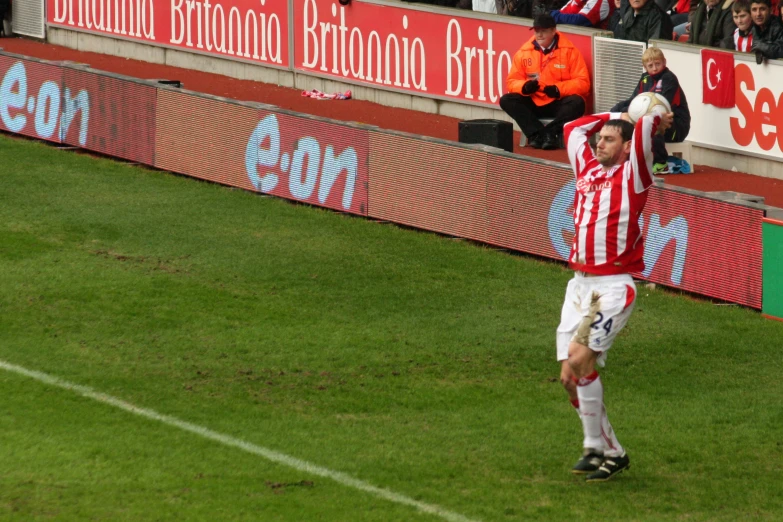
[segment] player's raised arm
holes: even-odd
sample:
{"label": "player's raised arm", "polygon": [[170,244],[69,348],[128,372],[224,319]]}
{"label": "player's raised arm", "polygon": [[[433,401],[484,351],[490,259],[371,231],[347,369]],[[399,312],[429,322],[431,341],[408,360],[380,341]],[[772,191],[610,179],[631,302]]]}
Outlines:
{"label": "player's raised arm", "polygon": [[630,155],[631,169],[634,180],[634,189],[637,194],[645,191],[654,183],[653,170],[653,160],[652,143],[653,137],[657,131],[661,121],[661,115],[655,111],[642,117],[636,123],[631,148]]}
{"label": "player's raised arm", "polygon": [[574,170],[575,175],[578,175],[579,170],[595,159],[593,152],[588,143],[589,138],[600,130],[606,122],[612,119],[620,118],[620,113],[602,113],[593,115],[587,115],[570,122],[564,126],[564,140],[566,144],[570,164]]}

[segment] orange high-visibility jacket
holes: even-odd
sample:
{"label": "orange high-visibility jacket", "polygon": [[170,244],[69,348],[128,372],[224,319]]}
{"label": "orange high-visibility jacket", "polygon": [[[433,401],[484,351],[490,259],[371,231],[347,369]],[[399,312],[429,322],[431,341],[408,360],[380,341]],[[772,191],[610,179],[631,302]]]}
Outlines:
{"label": "orange high-visibility jacket", "polygon": [[546,55],[534,46],[535,36],[520,48],[514,56],[512,66],[507,79],[507,92],[521,94],[522,88],[527,81],[538,77],[539,83],[539,90],[532,94],[534,103],[540,107],[554,101],[543,93],[543,88],[549,85],[556,85],[560,92],[561,98],[570,95],[579,95],[586,100],[590,90],[590,76],[584,60],[580,52],[563,34],[558,32],[559,40],[557,46],[553,51]]}

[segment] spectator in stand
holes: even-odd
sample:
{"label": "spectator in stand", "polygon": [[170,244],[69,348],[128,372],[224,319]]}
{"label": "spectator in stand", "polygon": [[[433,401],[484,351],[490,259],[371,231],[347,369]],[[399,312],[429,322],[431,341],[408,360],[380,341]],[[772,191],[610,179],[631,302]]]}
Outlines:
{"label": "spectator in stand", "polygon": [[477,12],[481,12],[495,14],[506,14],[504,11],[504,5],[502,1],[490,0],[472,0],[471,5],[472,11]]}
{"label": "spectator in stand", "polygon": [[763,59],[777,59],[783,57],[783,25],[778,17],[773,17],[771,11],[770,0],[751,0],[751,15],[753,23],[753,34],[751,52],[755,52],[757,63],[762,63]]}
{"label": "spectator in stand", "polygon": [[609,18],[608,25],[608,30],[612,32],[613,34],[617,34],[617,32],[620,20],[620,9],[622,0],[612,0],[614,4],[614,8]]}
{"label": "spectator in stand", "polygon": [[677,77],[667,68],[665,56],[658,47],[650,47],[642,54],[642,62],[645,69],[636,88],[630,98],[615,105],[609,112],[626,112],[633,98],[644,92],[653,92],[658,93],[665,97],[670,103],[674,117],[673,125],[662,135],[656,135],[653,140],[652,148],[653,154],[653,172],[659,174],[664,174],[668,172],[668,154],[665,146],[666,142],[683,142],[689,133],[691,118],[685,94],[680,87]]}
{"label": "spectator in stand", "polygon": [[652,0],[629,0],[626,4],[623,0],[619,9],[619,15],[615,21],[613,32],[615,38],[642,42],[646,43],[649,39],[658,39],[671,40],[673,32],[671,18]]}
{"label": "spectator in stand", "polygon": [[605,28],[609,18],[614,8],[614,0],[570,0],[567,4],[560,9],[551,11],[551,14],[557,23],[599,28]]}
{"label": "spectator in stand", "polygon": [[689,42],[701,46],[720,47],[723,39],[734,32],[735,27],[731,9],[733,0],[719,0],[702,0],[691,13],[688,24],[690,33]]}
{"label": "spectator in stand", "polygon": [[753,39],[752,32],[753,23],[750,11],[751,9],[750,4],[745,0],[736,0],[732,6],[733,23],[736,27],[732,33],[726,36],[721,43],[721,47],[742,52],[750,53]]}
{"label": "spectator in stand", "polygon": [[[507,80],[508,93],[500,98],[500,107],[515,120],[533,148],[552,150],[560,148],[560,138],[565,124],[584,115],[586,98],[590,90],[590,76],[583,57],[578,49],[561,33],[557,32],[555,19],[549,14],[544,13],[536,16],[533,23],[534,36],[519,49],[514,56]],[[544,126],[539,118],[552,118],[551,122]]]}
{"label": "spectator in stand", "polygon": [[674,26],[675,40],[680,36],[677,32],[677,27],[688,22],[690,10],[696,7],[692,4],[698,3],[698,0],[678,0],[675,5],[670,8],[670,10],[666,10],[670,17]]}
{"label": "spectator in stand", "polygon": [[[419,3],[441,7],[446,7],[470,10],[473,8],[471,0],[402,0],[411,3]],[[350,4],[350,0],[339,0],[341,4],[346,5]],[[493,2],[495,0],[488,0]]]}

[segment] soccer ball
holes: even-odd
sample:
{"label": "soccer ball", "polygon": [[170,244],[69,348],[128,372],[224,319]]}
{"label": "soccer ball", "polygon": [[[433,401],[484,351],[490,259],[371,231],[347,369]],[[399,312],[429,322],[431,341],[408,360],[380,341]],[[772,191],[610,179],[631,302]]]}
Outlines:
{"label": "soccer ball", "polygon": [[627,111],[630,118],[634,123],[640,118],[649,113],[656,112],[663,114],[671,111],[671,107],[667,99],[660,94],[651,92],[646,92],[638,95],[632,100]]}

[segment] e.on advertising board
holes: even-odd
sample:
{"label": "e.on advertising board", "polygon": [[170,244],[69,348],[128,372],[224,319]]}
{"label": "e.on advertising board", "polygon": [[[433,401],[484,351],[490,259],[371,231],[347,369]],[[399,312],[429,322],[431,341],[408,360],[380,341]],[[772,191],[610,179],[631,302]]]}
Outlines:
{"label": "e.on advertising board", "polygon": [[[294,68],[301,71],[333,77],[370,86],[409,92],[424,96],[459,100],[495,106],[505,90],[506,80],[514,53],[534,35],[529,27],[512,22],[491,21],[463,16],[459,10],[454,15],[364,2],[354,2],[345,7],[334,0],[294,0]],[[588,67],[592,72],[592,43],[590,35],[566,32],[560,28],[582,53]]]}
{"label": "e.on advertising board", "polygon": [[138,40],[146,44],[173,47],[282,68],[289,68],[288,35],[289,24],[287,0],[47,0],[47,21],[49,25],[109,36]]}

